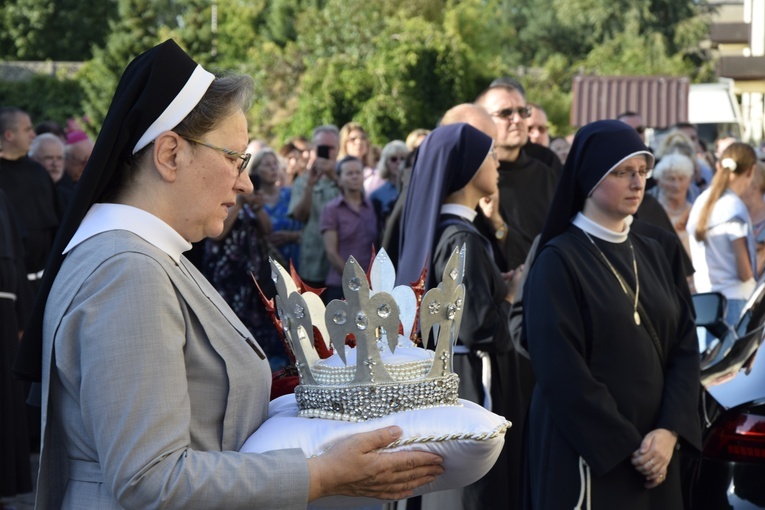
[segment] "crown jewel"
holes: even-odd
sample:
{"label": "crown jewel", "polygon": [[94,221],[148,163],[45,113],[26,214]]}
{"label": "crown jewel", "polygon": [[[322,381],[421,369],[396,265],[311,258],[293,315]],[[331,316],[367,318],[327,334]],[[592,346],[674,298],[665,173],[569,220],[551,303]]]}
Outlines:
{"label": "crown jewel", "polygon": [[[368,278],[355,259],[350,257],[343,271],[343,289],[345,300],[334,300],[325,307],[317,294],[311,292],[299,293],[296,285],[282,266],[272,260],[272,276],[277,288],[276,307],[288,345],[294,355],[300,383],[294,390],[300,416],[353,421],[362,421],[381,417],[392,413],[427,407],[458,405],[458,376],[452,370],[453,345],[458,335],[465,295],[463,283],[465,251],[463,247],[453,252],[444,270],[442,282],[425,294],[418,308],[416,294],[409,285],[394,286],[395,270],[384,249],[374,258]],[[406,335],[413,330],[418,309],[423,342],[427,342],[432,331],[435,342],[435,352],[417,346],[407,338],[399,334],[399,325]],[[327,359],[320,359],[314,347],[314,326],[325,342],[335,353]],[[349,334],[355,339],[355,348],[345,345]]]}

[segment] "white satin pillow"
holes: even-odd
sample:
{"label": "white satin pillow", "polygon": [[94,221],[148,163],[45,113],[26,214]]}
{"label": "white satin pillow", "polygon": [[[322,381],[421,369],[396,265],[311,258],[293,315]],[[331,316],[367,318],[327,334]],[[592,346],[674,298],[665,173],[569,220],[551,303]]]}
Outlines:
{"label": "white satin pillow", "polygon": [[[259,453],[286,448],[300,448],[307,457],[319,455],[336,442],[356,433],[365,432],[392,425],[400,426],[403,431],[399,446],[393,447],[388,451],[417,450],[433,452],[443,457],[445,472],[432,482],[415,490],[416,495],[462,487],[475,482],[487,473],[497,459],[504,442],[504,433],[511,424],[503,418],[469,401],[460,399],[461,406],[436,407],[392,414],[382,418],[363,422],[348,422],[332,420],[301,418],[297,416],[298,409],[293,393],[273,400],[269,407],[269,417],[256,432],[252,434],[241,448],[241,452]],[[311,507],[348,508],[376,504],[379,500],[369,498],[331,497],[312,502]]]}

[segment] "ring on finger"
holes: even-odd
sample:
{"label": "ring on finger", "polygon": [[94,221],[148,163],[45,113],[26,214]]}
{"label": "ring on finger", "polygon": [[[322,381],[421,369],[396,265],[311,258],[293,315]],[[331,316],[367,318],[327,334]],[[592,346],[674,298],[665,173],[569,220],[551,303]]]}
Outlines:
{"label": "ring on finger", "polygon": [[647,462],[647,464],[649,467],[653,466],[653,459],[649,459]]}

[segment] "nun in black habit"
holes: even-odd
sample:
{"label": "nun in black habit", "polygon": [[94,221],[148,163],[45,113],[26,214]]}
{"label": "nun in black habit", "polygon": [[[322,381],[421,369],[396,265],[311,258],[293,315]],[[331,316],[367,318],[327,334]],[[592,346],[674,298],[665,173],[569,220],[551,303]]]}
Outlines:
{"label": "nun in black habit", "polygon": [[460,377],[459,396],[484,406],[514,423],[515,433],[508,434],[502,453],[490,472],[479,481],[463,489],[424,495],[422,509],[514,509],[518,494],[520,435],[515,428],[515,423],[522,423],[526,402],[513,394],[520,390],[513,377],[518,373],[511,344],[508,320],[515,282],[509,272],[504,275],[495,266],[489,241],[479,233],[473,223],[479,199],[496,191],[498,179],[497,161],[491,138],[468,124],[458,123],[439,127],[430,133],[418,149],[401,223],[401,237],[397,275],[398,283],[409,284],[417,280],[423,267],[428,264],[427,289],[437,286],[449,257],[457,247],[465,246],[466,258],[464,282],[466,290],[465,306],[454,356],[454,370]]}
{"label": "nun in black habit", "polygon": [[699,359],[696,336],[690,308],[677,291],[664,253],[656,241],[630,232],[631,220],[641,201],[654,158],[633,130],[619,121],[598,121],[584,127],[577,133],[540,240],[541,248],[531,268],[523,291],[525,335],[537,383],[529,410],[524,507],[531,509],[588,508],[599,509],[679,509],[683,507],[675,446],[700,448],[700,425],[697,410],[699,391]]}

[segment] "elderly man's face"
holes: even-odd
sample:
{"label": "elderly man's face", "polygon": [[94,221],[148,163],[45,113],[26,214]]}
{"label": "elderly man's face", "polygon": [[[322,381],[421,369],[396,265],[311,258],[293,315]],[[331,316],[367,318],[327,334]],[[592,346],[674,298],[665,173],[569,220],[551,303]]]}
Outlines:
{"label": "elderly man's face", "polygon": [[35,154],[33,159],[42,165],[50,175],[54,182],[57,182],[62,176],[64,169],[64,151],[63,144],[52,141],[47,141],[40,144]]}

